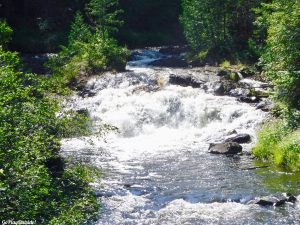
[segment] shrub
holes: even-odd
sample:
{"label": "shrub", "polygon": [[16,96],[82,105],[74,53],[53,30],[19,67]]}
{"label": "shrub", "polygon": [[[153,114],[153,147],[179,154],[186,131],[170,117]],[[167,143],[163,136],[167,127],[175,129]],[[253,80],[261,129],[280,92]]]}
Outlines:
{"label": "shrub", "polygon": [[47,97],[44,89],[43,78],[36,75],[19,71],[19,59],[16,53],[6,52],[1,48],[0,53],[0,156],[0,214],[2,220],[35,220],[37,224],[81,224],[91,219],[96,218],[99,208],[93,189],[88,185],[92,180],[92,173],[87,172],[88,168],[82,165],[73,166],[66,163],[59,154],[60,146],[60,136],[61,126],[69,123],[56,117],[59,106],[54,99]]}

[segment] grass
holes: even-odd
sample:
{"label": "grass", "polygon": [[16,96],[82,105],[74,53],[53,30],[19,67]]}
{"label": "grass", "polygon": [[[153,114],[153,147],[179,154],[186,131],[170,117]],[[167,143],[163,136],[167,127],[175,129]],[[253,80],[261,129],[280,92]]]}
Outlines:
{"label": "grass", "polygon": [[257,144],[253,149],[253,152],[256,157],[262,160],[266,160],[274,164],[285,168],[291,171],[300,171],[300,129],[289,129],[285,124],[284,120],[276,120],[264,125],[258,136],[259,140]]}

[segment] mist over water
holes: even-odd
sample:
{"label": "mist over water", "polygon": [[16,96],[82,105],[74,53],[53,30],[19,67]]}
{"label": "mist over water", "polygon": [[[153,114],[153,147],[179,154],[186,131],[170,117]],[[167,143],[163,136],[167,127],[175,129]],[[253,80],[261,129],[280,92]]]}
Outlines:
{"label": "mist over water", "polygon": [[[94,97],[84,98],[76,96],[69,101],[68,106],[76,110],[87,109],[95,125],[95,129],[103,123],[110,124],[118,128],[119,132],[110,132],[103,138],[96,134],[86,137],[64,139],[62,145],[64,155],[84,160],[102,169],[104,174],[103,181],[100,185],[94,184],[103,205],[101,218],[96,224],[300,224],[299,204],[276,208],[245,204],[252,198],[265,196],[281,196],[281,191],[269,189],[264,182],[269,175],[278,172],[264,169],[258,171],[245,169],[253,166],[253,160],[247,155],[236,157],[216,156],[208,153],[208,144],[222,141],[234,132],[252,135],[252,143],[243,145],[245,152],[250,151],[256,140],[256,131],[267,114],[248,104],[239,102],[234,98],[226,96],[215,96],[199,88],[175,86],[168,83],[170,74],[196,72],[189,69],[151,68],[146,64],[158,58],[168,57],[155,50],[140,50],[140,54],[135,61],[129,62],[127,72],[115,74],[108,73],[92,80],[88,84],[89,88],[96,93]],[[295,182],[282,182],[283,190],[298,186]],[[296,188],[298,195],[300,190]]]}

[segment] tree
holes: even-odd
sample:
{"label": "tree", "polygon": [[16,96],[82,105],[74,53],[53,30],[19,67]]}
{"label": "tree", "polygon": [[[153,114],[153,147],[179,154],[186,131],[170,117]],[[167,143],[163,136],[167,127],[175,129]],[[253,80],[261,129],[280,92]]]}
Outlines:
{"label": "tree", "polygon": [[122,25],[124,23],[119,19],[119,15],[124,11],[120,9],[118,9],[118,0],[92,0],[87,4],[86,9],[87,15],[89,18],[91,22],[99,31],[103,33],[107,31],[110,32],[114,32],[118,30],[118,27]]}
{"label": "tree", "polygon": [[[234,53],[245,50],[248,46],[247,42],[252,32],[252,24],[254,20],[254,13],[252,12],[252,8],[258,5],[258,1],[252,0],[226,0],[222,1],[216,0],[183,0],[182,3],[183,12],[181,18],[184,29],[185,36],[189,45],[196,53],[203,52],[205,53],[212,52],[223,55]],[[219,56],[215,55],[216,59]]]}
{"label": "tree", "polygon": [[260,21],[264,21],[263,26],[268,26],[267,35],[266,46],[261,59],[267,77],[273,81],[277,88],[277,98],[281,101],[288,104],[289,107],[300,109],[300,0],[274,0],[271,4],[264,4],[262,10],[263,12]]}

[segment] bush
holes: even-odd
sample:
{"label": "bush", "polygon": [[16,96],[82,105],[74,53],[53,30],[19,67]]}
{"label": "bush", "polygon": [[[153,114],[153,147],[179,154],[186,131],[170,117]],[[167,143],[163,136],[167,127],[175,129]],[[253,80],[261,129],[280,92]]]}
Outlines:
{"label": "bush", "polygon": [[88,185],[92,180],[92,173],[87,172],[88,168],[82,165],[70,166],[59,156],[61,126],[66,128],[66,121],[55,117],[59,108],[57,102],[47,96],[44,89],[43,78],[36,75],[20,72],[19,58],[16,53],[6,52],[1,48],[0,53],[0,155],[0,212],[2,220],[36,220],[36,224],[81,224],[90,219],[96,218],[99,208],[93,189]]}

